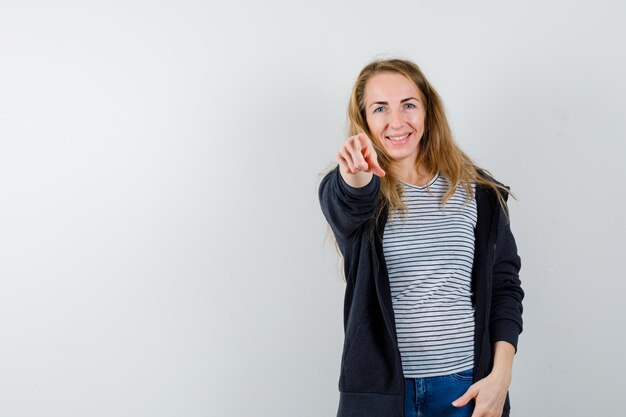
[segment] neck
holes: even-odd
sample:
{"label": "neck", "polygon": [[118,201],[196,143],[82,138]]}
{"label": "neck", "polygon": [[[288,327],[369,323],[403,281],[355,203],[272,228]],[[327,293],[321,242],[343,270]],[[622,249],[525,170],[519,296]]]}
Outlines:
{"label": "neck", "polygon": [[433,173],[428,172],[423,166],[416,167],[414,162],[410,163],[400,163],[396,164],[396,173],[399,179],[407,183],[418,186],[423,186],[427,184],[433,177]]}

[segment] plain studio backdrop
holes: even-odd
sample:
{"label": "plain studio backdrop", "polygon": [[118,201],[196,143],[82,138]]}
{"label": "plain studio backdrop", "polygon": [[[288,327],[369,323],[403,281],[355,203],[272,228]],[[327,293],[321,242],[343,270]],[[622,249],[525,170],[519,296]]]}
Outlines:
{"label": "plain studio backdrop", "polygon": [[521,278],[526,292],[524,320],[511,390],[513,416],[608,416],[622,413],[625,325],[624,219],[626,56],[626,6],[620,1],[447,2],[297,1],[231,2],[173,1],[1,1],[0,8],[0,417],[200,416],[334,416],[343,336],[343,292],[338,260],[318,203],[319,174],[332,164],[345,137],[347,99],[359,70],[374,57],[401,57],[415,60],[442,96],[455,137],[462,148],[513,190],[520,200],[510,199],[512,226],[522,260]]}

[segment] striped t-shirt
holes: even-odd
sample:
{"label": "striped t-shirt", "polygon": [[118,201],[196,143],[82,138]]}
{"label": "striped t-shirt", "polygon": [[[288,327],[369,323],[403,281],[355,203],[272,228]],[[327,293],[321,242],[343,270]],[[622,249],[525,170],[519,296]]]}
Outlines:
{"label": "striped t-shirt", "polygon": [[403,182],[404,190],[403,198],[408,210],[406,220],[399,211],[391,214],[386,224],[383,237],[383,250],[388,271],[399,347],[405,377],[416,378],[445,375],[471,369],[474,362],[474,312],[471,300],[471,277],[474,253],[474,231],[477,219],[477,208],[475,196],[468,205],[466,191],[459,185],[442,210],[440,203],[451,182],[438,172],[425,186],[420,187]]}

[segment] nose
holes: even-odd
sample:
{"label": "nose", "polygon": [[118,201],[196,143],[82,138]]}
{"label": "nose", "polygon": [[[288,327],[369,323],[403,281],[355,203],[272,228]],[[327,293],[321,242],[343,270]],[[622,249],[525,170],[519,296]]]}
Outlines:
{"label": "nose", "polygon": [[398,128],[402,127],[403,121],[403,117],[401,112],[396,110],[392,110],[391,112],[390,110],[389,122],[390,128]]}

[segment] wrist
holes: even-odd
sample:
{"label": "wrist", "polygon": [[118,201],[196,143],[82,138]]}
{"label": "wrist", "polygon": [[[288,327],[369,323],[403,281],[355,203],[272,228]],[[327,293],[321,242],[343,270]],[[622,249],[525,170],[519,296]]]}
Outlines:
{"label": "wrist", "polygon": [[498,368],[494,368],[489,375],[489,377],[498,387],[499,385],[501,391],[507,391],[511,383],[512,379],[512,374],[511,370],[504,369]]}
{"label": "wrist", "polygon": [[505,379],[510,381],[512,377],[512,371],[511,367],[501,366],[500,367],[494,366],[491,371],[490,374],[500,379]]}

